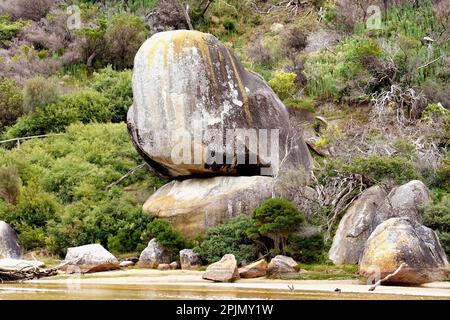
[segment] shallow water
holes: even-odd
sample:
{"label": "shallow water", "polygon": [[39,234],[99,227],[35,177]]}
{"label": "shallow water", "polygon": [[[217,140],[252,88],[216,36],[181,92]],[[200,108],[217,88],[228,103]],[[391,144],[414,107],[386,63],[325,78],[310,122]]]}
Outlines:
{"label": "shallow water", "polygon": [[397,295],[385,294],[339,293],[308,291],[301,291],[289,292],[278,290],[246,289],[222,289],[216,288],[209,289],[195,287],[171,285],[156,285],[101,284],[79,284],[75,285],[71,284],[13,283],[15,284],[0,284],[0,300],[8,299],[17,300],[101,300],[121,299],[130,300],[157,300],[164,299],[168,300],[187,299],[269,299],[304,299],[308,300],[313,299],[432,299],[432,297],[402,296]]}

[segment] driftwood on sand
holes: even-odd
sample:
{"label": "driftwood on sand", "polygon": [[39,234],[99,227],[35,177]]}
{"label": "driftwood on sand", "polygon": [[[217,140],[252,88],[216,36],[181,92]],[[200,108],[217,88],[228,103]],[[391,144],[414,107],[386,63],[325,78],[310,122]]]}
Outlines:
{"label": "driftwood on sand", "polygon": [[369,291],[374,291],[376,287],[380,285],[384,282],[388,280],[398,274],[403,268],[407,267],[409,266],[405,263],[402,263],[394,272],[388,275],[382,279],[381,279],[374,284],[374,285],[369,288]]}
{"label": "driftwood on sand", "polygon": [[69,261],[65,261],[58,265],[52,268],[48,269],[42,269],[38,267],[30,266],[32,265],[25,266],[19,269],[0,269],[0,282],[9,282],[29,280],[52,276],[56,275],[60,269],[64,267],[69,264],[76,264],[82,258],[77,258],[79,259]]}

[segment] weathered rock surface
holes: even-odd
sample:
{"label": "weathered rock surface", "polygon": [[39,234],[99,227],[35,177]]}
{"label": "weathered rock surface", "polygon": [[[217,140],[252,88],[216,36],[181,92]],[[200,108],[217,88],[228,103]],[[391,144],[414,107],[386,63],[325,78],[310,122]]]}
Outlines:
{"label": "weathered rock surface", "polygon": [[383,222],[391,218],[405,217],[420,223],[422,222],[421,212],[420,207],[428,202],[430,199],[428,188],[420,180],[413,180],[396,188],[392,189],[385,201],[379,206],[372,222],[371,231],[375,230],[376,227]]}
{"label": "weathered rock surface", "polygon": [[375,277],[378,270],[381,279],[394,272],[402,263],[406,263],[409,267],[403,269],[396,275],[388,280],[389,283],[404,284],[419,284],[441,280],[445,279],[449,266],[446,255],[435,233],[430,229],[409,218],[392,218],[382,223],[376,228],[367,241],[360,263],[360,274],[367,277]]}
{"label": "weathered rock surface", "polygon": [[[273,172],[278,171],[278,161],[272,161],[271,153],[257,152],[256,145],[247,142],[245,150],[234,151],[239,142],[245,141],[245,137],[239,135],[234,139],[235,147],[225,151],[223,147],[225,137],[236,129],[254,129],[257,136],[261,133],[258,129],[279,130],[279,159],[284,158],[287,137],[295,137],[292,150],[283,164],[286,168],[305,168],[307,172],[311,169],[312,163],[310,154],[300,134],[294,134],[289,122],[287,109],[260,75],[245,70],[238,58],[212,35],[195,31],[179,30],[156,33],[141,46],[135,58],[133,77],[133,88],[134,102],[128,113],[128,130],[137,149],[151,167],[163,177],[178,177],[224,175],[261,175],[261,167],[270,167]],[[252,156],[258,154],[254,162],[239,163],[237,155]],[[217,130],[206,135],[204,129]],[[231,147],[231,143],[227,140],[226,147]],[[268,132],[269,143],[272,132]],[[228,161],[222,155],[228,154]],[[223,136],[216,136],[219,131]]]}
{"label": "weathered rock surface", "polygon": [[0,270],[5,271],[25,271],[28,269],[32,269],[41,268],[45,266],[43,262],[35,260],[24,260],[18,259],[6,258],[4,259],[0,259]]}
{"label": "weathered rock surface", "polygon": [[162,271],[166,271],[171,269],[170,266],[170,264],[164,263],[160,264],[157,267],[157,269]]}
{"label": "weathered rock surface", "polygon": [[286,274],[295,273],[299,271],[299,268],[297,263],[293,258],[281,255],[278,255],[271,259],[271,260],[269,264],[268,265],[267,273],[271,275],[275,275]]}
{"label": "weathered rock surface", "polygon": [[172,260],[172,256],[165,248],[158,244],[158,243],[154,237],[149,243],[147,247],[141,254],[138,263],[140,267],[149,268],[157,268],[161,264],[169,264]]}
{"label": "weathered rock surface", "polygon": [[232,282],[240,278],[239,273],[237,266],[237,262],[233,254],[225,254],[221,260],[208,266],[204,274],[203,275],[203,279],[211,280],[218,282]]}
{"label": "weathered rock surface", "polygon": [[174,261],[170,263],[169,266],[171,270],[175,270],[178,269],[179,265],[178,266],[178,262]]}
{"label": "weathered rock surface", "polygon": [[119,269],[120,264],[117,258],[99,244],[91,244],[82,246],[69,248],[65,258],[65,262],[71,262],[62,269],[68,272],[75,272],[88,273],[112,270]]}
{"label": "weathered rock surface", "polygon": [[238,269],[239,270],[239,274],[241,278],[254,278],[266,276],[268,267],[268,263],[263,259],[260,260],[245,266]]}
{"label": "weathered rock surface", "polygon": [[273,178],[260,176],[242,177],[223,176],[205,179],[191,179],[180,181],[172,181],[161,188],[151,196],[143,206],[144,211],[151,213],[154,217],[166,219],[179,231],[188,238],[192,238],[204,232],[209,228],[215,226],[240,213],[249,213],[265,199],[271,198]]}
{"label": "weathered rock surface", "polygon": [[184,249],[179,252],[181,268],[183,270],[193,270],[198,269],[201,265],[201,261],[199,256],[191,249]]}
{"label": "weathered rock surface", "polygon": [[366,242],[370,235],[372,223],[378,207],[386,198],[387,194],[380,186],[373,186],[363,192],[360,196],[349,208],[341,220],[335,235],[333,241],[329,254],[329,258],[336,264],[355,264],[359,262],[362,253]]}
{"label": "weathered rock surface", "polygon": [[20,246],[18,237],[15,231],[4,221],[0,221],[0,259],[7,258],[20,259],[22,252],[21,246]]}

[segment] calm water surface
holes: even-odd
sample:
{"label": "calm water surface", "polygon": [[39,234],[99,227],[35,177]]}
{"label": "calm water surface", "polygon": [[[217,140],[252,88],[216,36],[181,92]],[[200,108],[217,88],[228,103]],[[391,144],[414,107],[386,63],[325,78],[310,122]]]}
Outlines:
{"label": "calm water surface", "polygon": [[388,299],[427,299],[423,297],[390,295],[385,294],[381,295],[354,293],[339,293],[304,291],[297,291],[292,293],[284,291],[256,289],[215,289],[170,285],[129,285],[91,284],[73,285],[67,284],[15,283],[13,284],[0,284],[0,299],[27,300],[27,299],[38,300],[42,299],[49,300],[76,300],[81,299],[85,300],[114,299],[143,299],[147,300],[170,299],[273,299]]}

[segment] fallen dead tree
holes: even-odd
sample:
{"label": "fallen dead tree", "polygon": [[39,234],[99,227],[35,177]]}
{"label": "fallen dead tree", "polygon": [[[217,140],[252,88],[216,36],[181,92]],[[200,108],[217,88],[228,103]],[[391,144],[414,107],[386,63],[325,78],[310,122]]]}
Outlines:
{"label": "fallen dead tree", "polygon": [[41,269],[41,268],[29,265],[23,267],[19,269],[0,269],[0,283],[7,282],[12,282],[29,280],[36,279],[53,276],[58,274],[58,271],[64,267],[69,264],[77,264],[81,258],[70,261],[65,261],[55,267],[48,269]]}

